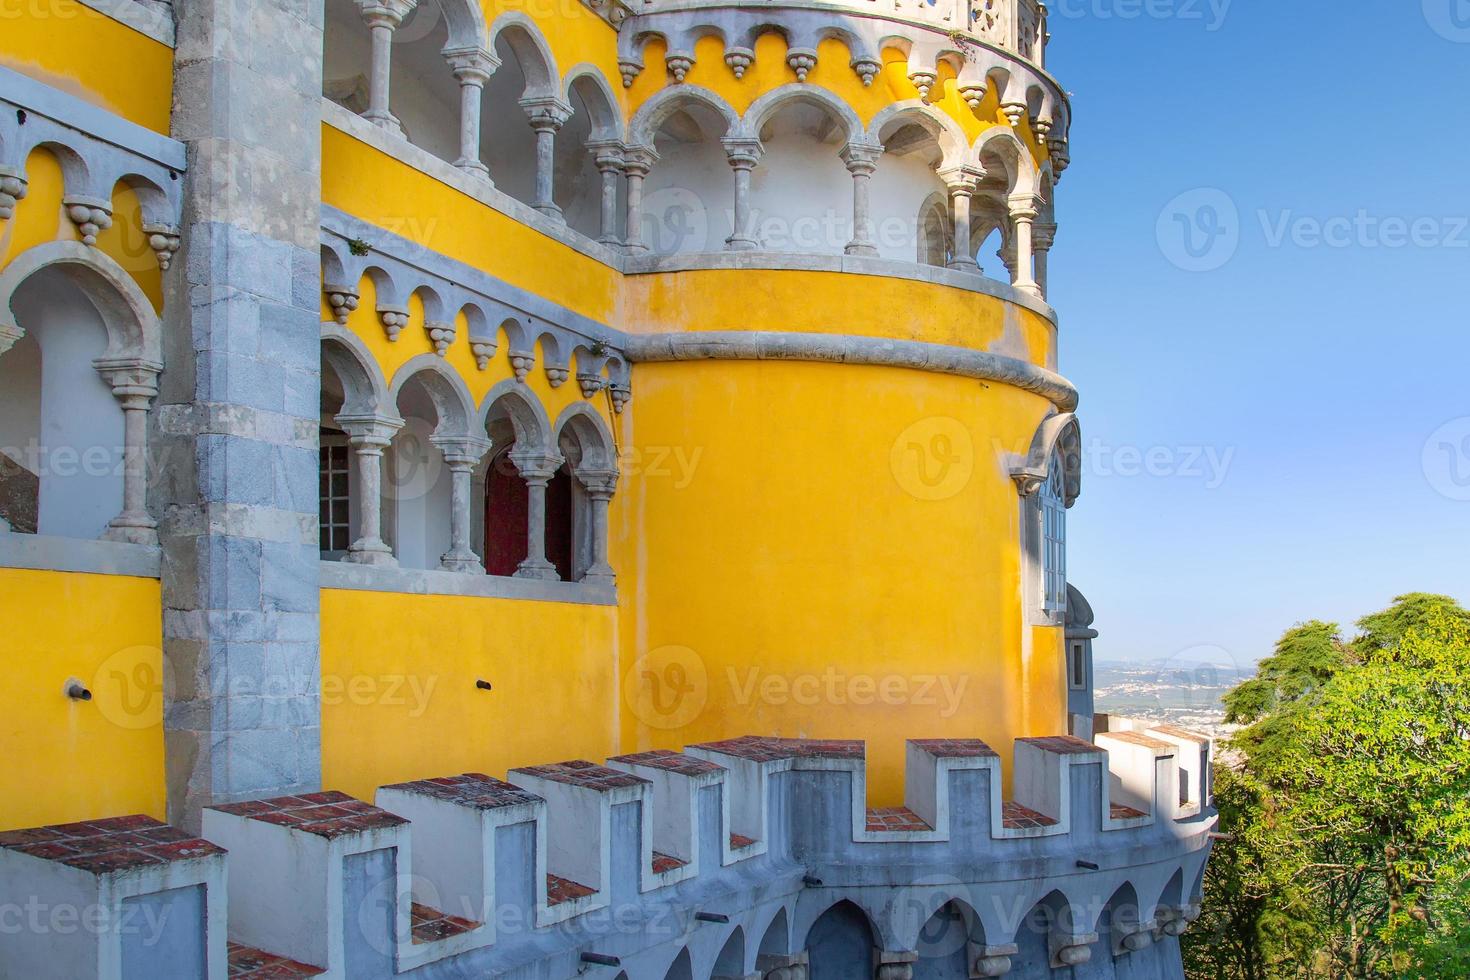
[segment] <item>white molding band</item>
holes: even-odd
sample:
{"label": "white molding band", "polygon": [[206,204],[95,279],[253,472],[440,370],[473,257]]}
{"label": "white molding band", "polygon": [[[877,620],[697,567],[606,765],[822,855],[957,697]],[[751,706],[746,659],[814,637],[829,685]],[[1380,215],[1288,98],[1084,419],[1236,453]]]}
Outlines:
{"label": "white molding band", "polygon": [[187,155],[182,143],[11,69],[0,66],[0,91],[5,101],[52,120],[87,136],[147,159],[181,174],[187,169]]}
{"label": "white molding band", "polygon": [[160,551],[158,547],[102,540],[80,539],[0,531],[0,568],[111,575],[150,578],[160,578]]}
{"label": "white molding band", "polygon": [[1063,412],[1074,411],[1078,403],[1078,390],[1062,376],[1025,361],[983,351],[945,345],[862,336],[776,332],[712,331],[627,337],[626,353],[633,364],[701,360],[786,360],[899,367],[1002,383],[1041,395]]}
{"label": "white molding band", "polygon": [[320,567],[320,589],[385,592],[415,595],[440,595],[512,599],[589,605],[616,606],[618,601],[615,587],[598,583],[550,581],[431,570],[373,566],[322,560]]}

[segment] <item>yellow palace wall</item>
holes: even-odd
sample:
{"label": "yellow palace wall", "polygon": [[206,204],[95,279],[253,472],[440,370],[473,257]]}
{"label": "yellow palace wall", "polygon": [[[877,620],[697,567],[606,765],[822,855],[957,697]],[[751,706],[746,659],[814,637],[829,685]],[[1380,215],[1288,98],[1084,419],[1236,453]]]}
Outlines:
{"label": "yellow palace wall", "polygon": [[[984,737],[1005,755],[1013,737],[1066,731],[1061,630],[1027,625],[1021,596],[1019,501],[1001,452],[1023,453],[1048,407],[1043,398],[1003,385],[893,368],[784,362],[704,362],[634,366],[632,407],[620,417],[595,403],[621,440],[624,475],[610,512],[610,557],[619,577],[617,606],[331,590],[322,591],[323,769],[326,785],[367,797],[380,783],[631,751],[756,732],[868,739],[874,804],[901,802],[903,739],[947,735]],[[690,272],[626,277],[332,128],[323,126],[323,202],[629,333],[749,328],[861,334],[986,349],[996,344],[1043,367],[1055,365],[1055,328],[1046,318],[993,297],[919,282],[824,272]],[[156,579],[0,569],[0,615],[14,625],[0,710],[9,764],[0,771],[0,829],[129,812],[164,815],[161,602]],[[168,132],[172,50],[70,0],[38,0],[44,11],[8,21],[0,62],[160,132]],[[628,113],[666,84],[656,44],[631,90],[619,84],[613,35],[593,14],[572,14],[541,24],[562,69],[590,60],[604,70]],[[61,168],[44,149],[28,159],[29,195],[0,231],[0,263],[41,242],[77,235],[61,213]],[[841,94],[866,122],[887,103],[916,96],[895,51],[871,90],[859,84],[838,41],[827,41],[809,81]],[[777,36],[765,35],[748,77],[736,81],[713,51],[701,51],[688,82],[716,90],[739,109],[791,77]],[[160,276],[139,229],[136,199],[118,188],[116,224],[98,240],[161,308]],[[385,376],[428,346],[418,307],[398,343],[388,343],[374,317],[371,281],[364,280],[361,306],[349,323],[378,358]],[[503,356],[478,371],[463,330],[448,356],[478,399],[510,373]],[[1001,120],[993,93],[972,113],[943,76],[934,101],[974,135]],[[539,370],[528,381],[551,418],[580,396],[574,383],[552,390]],[[93,689],[94,702],[76,705],[59,694],[70,676]],[[486,4],[487,21],[519,4]]]}

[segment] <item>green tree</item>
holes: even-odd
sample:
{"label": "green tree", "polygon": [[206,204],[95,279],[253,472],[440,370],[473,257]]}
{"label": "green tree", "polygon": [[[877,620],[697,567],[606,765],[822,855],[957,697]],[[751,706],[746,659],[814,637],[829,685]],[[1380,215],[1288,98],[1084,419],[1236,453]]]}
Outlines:
{"label": "green tree", "polygon": [[1470,975],[1470,615],[1448,598],[1415,593],[1396,598],[1394,607],[1359,620],[1360,636],[1344,646],[1333,625],[1312,620],[1287,631],[1257,678],[1238,687],[1226,698],[1233,718],[1251,723],[1232,740],[1240,764],[1217,775],[1217,803],[1228,839],[1218,845],[1207,876],[1204,919],[1185,943],[1185,962],[1191,978],[1431,978]]}

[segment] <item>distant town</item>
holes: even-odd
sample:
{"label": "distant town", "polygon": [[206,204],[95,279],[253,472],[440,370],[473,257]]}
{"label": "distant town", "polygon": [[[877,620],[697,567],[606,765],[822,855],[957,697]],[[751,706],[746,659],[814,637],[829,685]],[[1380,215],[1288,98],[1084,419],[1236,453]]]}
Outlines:
{"label": "distant town", "polygon": [[1102,661],[1094,663],[1095,702],[1096,712],[1167,722],[1220,739],[1236,729],[1224,723],[1223,695],[1241,681],[1253,675],[1253,668],[1202,660],[1189,662],[1167,661],[1139,662]]}

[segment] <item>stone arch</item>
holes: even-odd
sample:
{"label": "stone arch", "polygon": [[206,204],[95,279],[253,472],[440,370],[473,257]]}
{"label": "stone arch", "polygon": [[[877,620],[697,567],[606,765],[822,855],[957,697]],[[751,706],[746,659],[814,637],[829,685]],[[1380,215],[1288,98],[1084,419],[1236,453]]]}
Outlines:
{"label": "stone arch", "polygon": [[919,955],[913,966],[913,980],[967,980],[973,955],[986,947],[984,926],[973,907],[963,899],[952,896],[939,904],[922,924],[911,946]]}
{"label": "stone arch", "polygon": [[437,0],[440,9],[444,15],[448,29],[448,43],[445,50],[487,50],[489,42],[486,23],[481,5],[475,0]]}
{"label": "stone arch", "polygon": [[740,117],[729,103],[713,91],[697,86],[683,84],[662,89],[640,107],[634,115],[629,125],[629,143],[641,146],[653,146],[660,128],[674,114],[691,106],[701,106],[719,116],[726,124],[726,133],[733,134],[740,131]]}
{"label": "stone arch", "polygon": [[747,138],[758,139],[764,126],[780,111],[792,105],[808,105],[818,107],[840,123],[844,129],[847,142],[860,141],[865,133],[861,122],[850,106],[838,96],[823,88],[801,83],[791,83],[767,92],[751,104],[740,121],[739,134]]}
{"label": "stone arch", "polygon": [[79,196],[102,198],[111,187],[101,187],[88,161],[74,148],[51,139],[43,139],[28,147],[26,158],[37,151],[44,151],[56,160],[62,172],[64,197]]}
{"label": "stone arch", "polygon": [[1012,130],[1003,126],[995,126],[985,131],[976,141],[973,152],[973,160],[994,177],[997,167],[1005,174],[1005,190],[1007,194],[1034,194],[1038,191],[1036,167],[1030,153]]}
{"label": "stone arch", "polygon": [[1022,490],[1029,493],[1046,481],[1051,474],[1051,467],[1059,460],[1062,466],[1066,505],[1070,507],[1081,493],[1081,473],[1082,449],[1080,423],[1074,413],[1068,412],[1050,415],[1039,425],[1024,463],[1013,472],[1013,478],[1022,484]]}
{"label": "stone arch", "polygon": [[541,31],[530,17],[520,11],[508,11],[500,14],[491,26],[486,47],[493,50],[502,37],[514,55],[525,78],[526,86],[524,93],[525,97],[556,97],[560,90],[560,76],[554,56]]}
{"label": "stone arch", "polygon": [[1053,890],[1034,903],[1018,922],[1013,941],[1017,951],[1013,957],[1013,967],[1008,976],[1021,980],[1049,980],[1053,975],[1052,969],[1054,936],[1077,935],[1082,931],[1077,922],[1076,907],[1061,890]]}
{"label": "stone arch", "polygon": [[719,952],[712,967],[711,980],[742,980],[746,975],[746,949],[744,929],[737,925],[732,930]]}
{"label": "stone arch", "polygon": [[694,980],[692,962],[689,951],[686,946],[675,956],[670,966],[664,975],[664,980]]}
{"label": "stone arch", "polygon": [[112,185],[114,197],[119,184],[125,186],[132,191],[138,200],[144,225],[173,226],[176,220],[175,210],[168,191],[156,181],[149,177],[133,171],[129,171],[122,174]]}
{"label": "stone arch", "polygon": [[1131,882],[1124,881],[1114,892],[1100,910],[1097,921],[1089,930],[1098,933],[1100,949],[1113,955],[1123,955],[1143,949],[1152,943],[1152,921],[1146,924],[1137,889]]}
{"label": "stone arch", "polygon": [[359,337],[354,333],[333,323],[324,323],[321,329],[322,361],[331,367],[343,385],[343,402],[341,413],[348,415],[362,415],[379,414],[390,416],[396,415],[389,405],[388,389],[376,360]]}
{"label": "stone arch", "polygon": [[953,223],[951,219],[949,203],[946,195],[936,192],[927,197],[921,206],[918,217],[917,261],[921,264],[943,268],[948,266],[953,257]]}
{"label": "stone arch", "polygon": [[411,383],[420,384],[432,403],[438,416],[434,436],[448,438],[467,438],[473,434],[473,421],[477,416],[473,399],[464,381],[456,371],[435,354],[419,354],[404,364],[396,373],[388,391],[388,403],[395,408],[406,387]]}
{"label": "stone arch", "polygon": [[852,901],[844,899],[831,905],[816,918],[807,932],[805,946],[810,956],[810,980],[845,980],[872,975],[874,955],[879,934],[866,911]]}
{"label": "stone arch", "polygon": [[138,284],[120,265],[104,253],[75,241],[55,241],[36,246],[16,257],[0,274],[0,332],[7,329],[19,332],[11,305],[16,290],[27,280],[40,271],[54,267],[79,288],[97,308],[108,334],[107,358],[136,357],[162,367],[162,329],[158,315]]}
{"label": "stone arch", "polygon": [[[552,437],[553,429],[544,408],[523,384],[512,379],[507,379],[493,386],[483,400],[477,414],[476,432],[489,432],[489,426],[497,418],[506,417],[512,428],[516,444],[527,449],[539,451],[552,451],[557,443]],[[496,449],[502,448],[497,442]]]}
{"label": "stone arch", "polygon": [[792,953],[792,942],[788,911],[785,906],[781,906],[775,912],[761,933],[759,945],[756,950],[757,957],[770,956],[783,956]]}
{"label": "stone arch", "polygon": [[569,440],[576,444],[577,458],[568,456],[569,460],[579,464],[580,468],[606,470],[616,472],[618,468],[617,450],[611,433],[602,417],[586,402],[575,402],[567,407],[559,416],[553,429],[553,445],[560,449]]}
{"label": "stone arch", "polygon": [[574,67],[568,72],[564,82],[562,98],[570,104],[575,90],[581,97],[591,117],[591,140],[622,140],[625,132],[618,101],[609,82],[597,66],[584,62]]}
{"label": "stone arch", "polygon": [[932,137],[940,150],[940,159],[936,169],[943,169],[964,164],[969,147],[969,142],[960,126],[953,118],[931,105],[918,100],[909,100],[888,106],[875,116],[867,128],[866,141],[877,144],[884,144],[905,125],[917,125]]}

